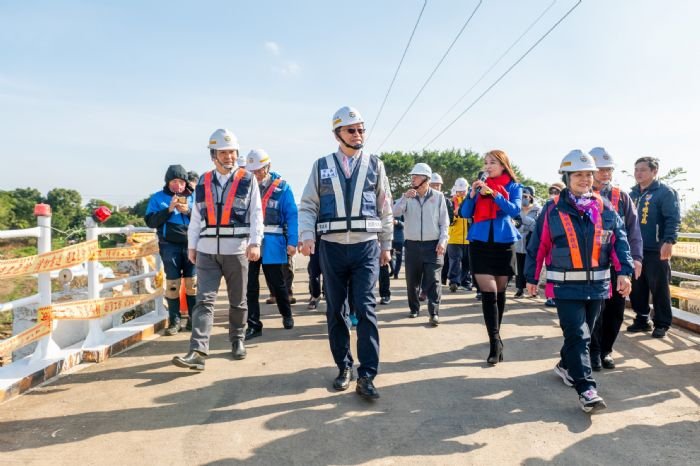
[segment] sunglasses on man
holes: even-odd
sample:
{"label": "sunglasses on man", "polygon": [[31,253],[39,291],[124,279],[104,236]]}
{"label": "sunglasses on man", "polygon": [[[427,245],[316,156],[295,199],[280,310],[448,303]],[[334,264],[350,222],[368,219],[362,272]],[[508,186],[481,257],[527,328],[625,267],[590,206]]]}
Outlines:
{"label": "sunglasses on man", "polygon": [[364,128],[346,128],[346,131],[350,134],[355,134],[356,132],[362,135],[366,132],[366,129]]}
{"label": "sunglasses on man", "polygon": [[556,189],[550,189],[549,192],[550,195],[555,195],[560,194],[560,190]]}

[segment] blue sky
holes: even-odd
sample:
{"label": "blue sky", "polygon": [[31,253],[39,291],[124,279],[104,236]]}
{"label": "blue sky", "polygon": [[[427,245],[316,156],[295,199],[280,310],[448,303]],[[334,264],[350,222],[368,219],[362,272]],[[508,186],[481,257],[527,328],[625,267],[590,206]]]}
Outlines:
{"label": "blue sky", "polygon": [[[160,188],[167,165],[177,162],[200,173],[212,167],[205,144],[214,129],[226,126],[239,136],[243,153],[260,146],[271,154],[274,169],[288,179],[299,196],[313,160],[336,149],[330,130],[331,115],[343,104],[357,107],[371,127],[421,8],[423,1],[286,2],[278,1],[13,1],[0,2],[0,157],[6,175],[0,189],[33,186],[45,193],[54,186],[78,189],[84,197],[130,205]],[[586,0],[534,51],[430,148],[466,147],[482,153],[496,147],[506,151],[527,176],[547,182],[556,180],[559,160],[571,149],[604,145],[616,158],[620,168],[631,168],[635,158],[649,154],[662,158],[662,170],[683,165],[694,182],[700,172],[700,163],[695,155],[700,117],[699,2],[676,0]],[[486,0],[406,118],[382,150],[422,148],[418,140],[553,0]],[[374,151],[406,108],[478,2],[429,0],[397,81],[367,148]],[[577,1],[557,0],[540,22],[453,112],[455,117]],[[700,192],[687,193],[688,203],[700,200]],[[618,181],[625,187],[633,183],[618,171]]]}

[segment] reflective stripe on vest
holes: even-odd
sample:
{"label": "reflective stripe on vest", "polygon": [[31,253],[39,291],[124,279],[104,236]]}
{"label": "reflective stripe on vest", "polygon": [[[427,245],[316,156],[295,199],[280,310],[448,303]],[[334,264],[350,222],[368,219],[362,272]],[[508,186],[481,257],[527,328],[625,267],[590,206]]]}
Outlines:
{"label": "reflective stripe on vest", "polygon": [[[243,168],[239,168],[236,172],[224,206],[221,218],[220,225],[228,225],[230,222],[230,214],[236,194],[239,183],[245,174],[245,170]],[[204,188],[205,190],[205,198],[207,214],[207,223],[209,227],[217,224],[216,213],[211,186],[213,172],[211,171],[205,174]]]}
{"label": "reflective stripe on vest", "polygon": [[[332,188],[335,207],[335,213],[320,212],[316,227],[316,231],[321,234],[352,231],[381,232],[382,228],[381,220],[373,216],[362,214],[363,198],[372,156],[368,154],[361,154],[355,174],[345,178],[347,194],[341,185],[340,172],[337,167],[335,154],[330,154],[321,159],[327,168],[319,170],[320,179],[329,179]],[[344,197],[352,191],[352,200],[348,206]],[[351,184],[354,177],[355,185]]]}
{"label": "reflective stripe on vest", "polygon": [[[572,264],[575,269],[583,269],[584,267],[578,242],[577,236],[569,215],[559,210],[557,211],[562,222],[567,239],[570,255],[571,253]],[[594,226],[595,229],[594,234],[593,248],[591,256],[591,267],[598,267],[603,234],[602,221],[602,217],[604,206],[601,197],[594,196],[598,205],[599,211],[598,217]],[[555,206],[559,201],[559,196],[555,196],[554,201]]]}
{"label": "reflective stripe on vest", "polygon": [[235,237],[248,236],[250,233],[250,228],[247,226],[242,226],[240,227],[219,227],[217,232],[217,227],[206,227],[202,229],[200,233],[200,237]]}
{"label": "reflective stripe on vest", "polygon": [[580,281],[595,280],[597,281],[609,279],[611,275],[610,272],[610,268],[604,270],[590,271],[563,271],[565,272],[549,270],[546,271],[546,278],[549,280],[561,282],[572,281]]}
{"label": "reflective stripe on vest", "polygon": [[262,199],[262,210],[263,218],[265,218],[266,209],[270,198],[276,189],[282,181],[282,178],[278,178],[273,181],[264,195]]}
{"label": "reflective stripe on vest", "polygon": [[269,234],[284,234],[284,229],[282,226],[278,225],[265,225],[264,228],[264,233]]}

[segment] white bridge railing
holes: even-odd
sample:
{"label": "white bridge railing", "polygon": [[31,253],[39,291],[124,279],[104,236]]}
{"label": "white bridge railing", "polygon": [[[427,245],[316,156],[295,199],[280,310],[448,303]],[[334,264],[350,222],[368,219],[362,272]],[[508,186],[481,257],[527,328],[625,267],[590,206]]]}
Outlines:
{"label": "white bridge railing", "polygon": [[[34,256],[4,260],[0,260],[0,279],[4,280],[25,275],[37,275],[38,293],[8,302],[0,304],[0,313],[12,312],[21,307],[37,307],[36,324],[0,342],[0,357],[6,358],[15,351],[31,343],[38,341],[29,363],[60,357],[61,348],[57,342],[67,338],[58,338],[62,329],[57,325],[60,320],[88,321],[87,334],[83,333],[84,337],[82,348],[95,348],[105,344],[105,329],[121,326],[121,315],[134,307],[155,300],[155,315],[165,316],[162,285],[163,281],[162,265],[153,229],[129,226],[113,228],[100,227],[92,218],[86,219],[86,241],[54,251],[51,250],[51,214],[49,206],[40,204],[35,209],[38,227],[20,230],[0,231],[0,239],[36,237],[38,254]],[[75,300],[56,302],[52,299],[51,272],[60,270],[70,278],[69,268],[81,264],[86,265],[87,275],[87,300]],[[100,282],[98,267],[100,260],[107,261],[144,260],[143,268],[146,272],[106,282]],[[146,293],[107,297],[101,297],[101,291],[136,282],[143,282]],[[122,234],[127,236],[127,246],[118,248],[98,248],[99,235]]]}

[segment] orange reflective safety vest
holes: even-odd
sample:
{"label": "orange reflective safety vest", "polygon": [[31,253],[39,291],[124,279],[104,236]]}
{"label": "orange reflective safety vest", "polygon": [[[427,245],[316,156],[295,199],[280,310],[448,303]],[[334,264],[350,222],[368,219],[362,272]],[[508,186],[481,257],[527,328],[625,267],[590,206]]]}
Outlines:
{"label": "orange reflective safety vest", "polygon": [[[223,198],[223,206],[215,201],[212,186],[213,171],[207,172],[200,181],[195,190],[195,200],[199,209],[203,223],[200,233],[200,237],[247,237],[250,232],[249,224],[245,219],[249,203],[250,187],[252,180],[252,175],[240,167],[234,174],[227,192],[224,186],[225,201]],[[220,213],[216,207],[221,207]]]}
{"label": "orange reflective safety vest", "polygon": [[620,194],[620,188],[616,186],[611,188],[611,196],[610,200],[614,210],[619,214],[619,203],[621,195]]}
{"label": "orange reflective safety vest", "polygon": [[[590,268],[599,270],[593,270],[592,274],[589,274],[583,260],[576,230],[569,214],[558,209],[558,216],[562,224],[566,238],[568,250],[572,266],[572,270],[562,270],[557,264],[553,263],[548,267],[547,274],[547,279],[551,281],[569,281],[600,280],[609,279],[610,275],[609,265],[601,269],[600,262],[601,249],[604,238],[604,231],[602,221],[602,216],[604,209],[604,204],[602,199],[599,195],[593,194],[598,206],[599,214],[594,224],[594,236],[590,259]],[[559,196],[555,196],[551,205],[546,214],[546,222],[551,211],[559,202]]]}

